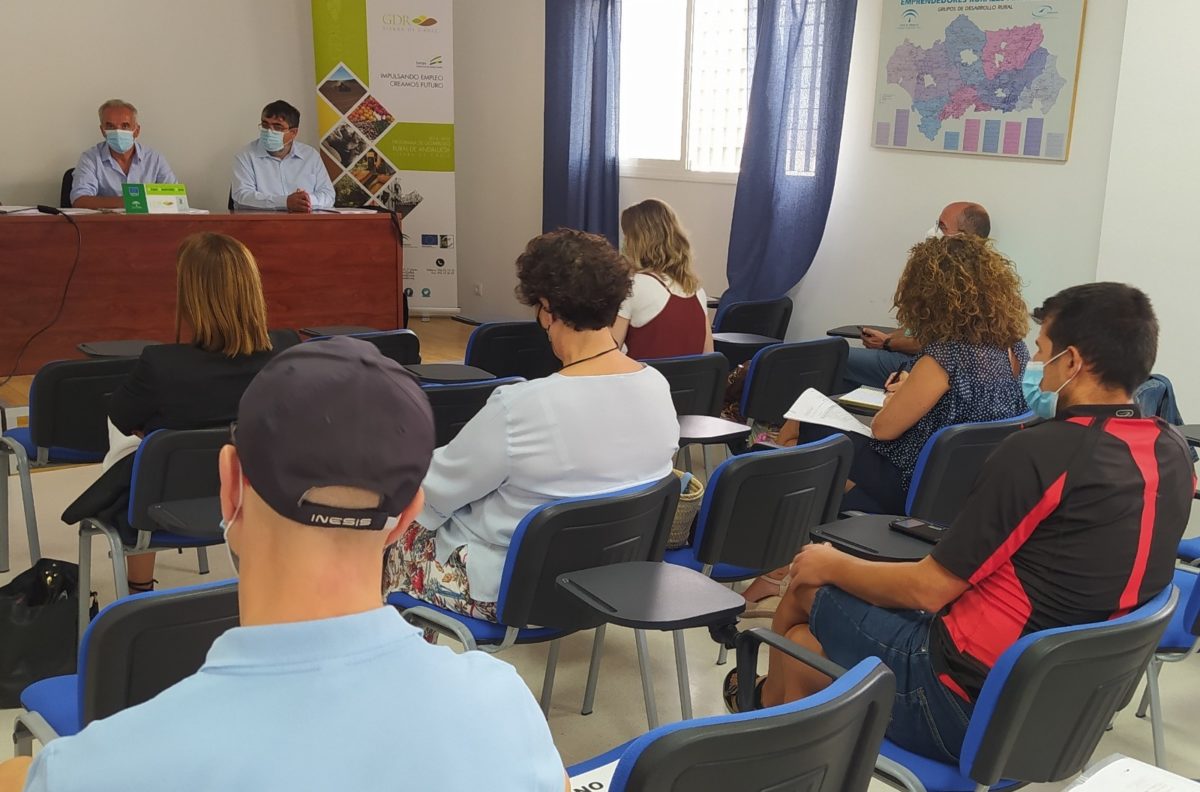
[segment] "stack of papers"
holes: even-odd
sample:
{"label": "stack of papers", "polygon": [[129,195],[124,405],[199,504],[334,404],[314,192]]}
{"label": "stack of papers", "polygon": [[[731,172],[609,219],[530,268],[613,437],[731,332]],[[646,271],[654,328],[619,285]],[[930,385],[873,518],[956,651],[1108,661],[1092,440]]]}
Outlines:
{"label": "stack of papers", "polygon": [[1069,792],[1200,792],[1200,784],[1157,767],[1124,756],[1114,755],[1085,771],[1077,782],[1068,787]]}
{"label": "stack of papers", "polygon": [[14,214],[37,213],[35,207],[25,206],[12,206],[0,205],[0,215]]}
{"label": "stack of papers", "polygon": [[856,433],[871,438],[871,429],[828,397],[813,388],[806,389],[788,411],[784,415],[785,419],[831,427],[840,431]]}

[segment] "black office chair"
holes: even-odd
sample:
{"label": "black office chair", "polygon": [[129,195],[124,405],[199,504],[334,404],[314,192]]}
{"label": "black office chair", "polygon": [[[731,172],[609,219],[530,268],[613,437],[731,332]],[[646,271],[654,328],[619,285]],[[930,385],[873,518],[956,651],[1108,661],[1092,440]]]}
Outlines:
{"label": "black office chair", "polygon": [[721,410],[728,372],[728,363],[724,356],[714,353],[644,360],[645,364],[656,369],[667,379],[676,411],[678,416],[693,415],[718,416]]}
{"label": "black office chair", "polygon": [[[91,538],[96,535],[103,536],[109,545],[118,599],[128,596],[125,555],[196,547],[201,559],[201,575],[208,571],[204,548],[224,543],[219,527],[213,525],[211,534],[185,535],[165,530],[151,517],[151,508],[162,503],[214,497],[220,492],[218,461],[220,449],[231,440],[229,427],[199,430],[158,430],[147,436],[136,451],[127,515],[128,523],[138,534],[133,545],[125,545],[117,527],[96,516],[86,517],[79,521],[79,592],[91,591]],[[88,596],[79,596],[79,626],[81,639],[88,622]]]}
{"label": "black office chair", "polygon": [[713,333],[735,333],[750,334],[769,337],[781,340],[786,336],[793,308],[791,299],[785,296],[774,300],[731,302],[721,305],[714,319]]}
{"label": "black office chair", "polygon": [[525,381],[520,378],[511,377],[485,380],[474,382],[447,384],[423,383],[422,388],[428,398],[433,411],[435,427],[436,447],[447,445],[462,429],[483,407],[495,389],[501,386]]}
{"label": "black office chair", "polygon": [[77,674],[42,679],[26,688],[20,696],[25,711],[17,714],[13,736],[17,755],[31,756],[33,738],[44,745],[54,738],[76,734],[88,724],[144,702],[199,670],[214,640],[239,622],[236,580],[219,582],[133,595],[109,604],[88,627],[80,647]]}
{"label": "black office chair", "polygon": [[66,170],[61,180],[60,197],[60,208],[71,208],[71,202],[70,196],[73,188],[73,181],[74,167]]}
{"label": "black office chair", "polygon": [[0,436],[0,462],[5,468],[0,486],[0,572],[9,570],[8,478],[10,468],[7,455],[15,457],[17,474],[20,480],[31,558],[34,562],[41,556],[29,468],[57,463],[74,464],[100,462],[108,449],[107,418],[109,397],[124,381],[136,363],[136,359],[88,359],[51,362],[41,367],[35,375],[30,390],[28,426],[8,429]]}
{"label": "black office chair", "polygon": [[485,323],[475,328],[468,340],[464,363],[486,371],[497,377],[519,377],[530,380],[547,376],[558,371],[562,363],[555,357],[545,331],[534,321]]}
{"label": "black office chair", "polygon": [[[951,526],[967,500],[987,459],[999,444],[1033,418],[1032,412],[1015,417],[989,422],[969,423],[943,427],[927,440],[918,458],[908,493],[905,516],[918,518],[942,527]],[[933,547],[928,543],[893,531],[889,526],[899,515],[848,513],[848,519],[839,520],[814,530],[814,538],[833,544],[846,552],[873,560],[918,560],[927,556]]]}
{"label": "black office chair", "polygon": [[228,192],[227,205],[227,210],[232,213],[232,212],[236,211],[236,205],[232,196],[232,188],[230,188]]}
{"label": "black office chair", "polygon": [[[757,643],[761,641],[835,678],[833,684],[817,694],[775,707],[670,724],[661,727],[602,755],[569,768],[572,789],[605,789],[614,792],[654,792],[685,789],[691,792],[724,792],[728,790],[804,790],[808,792],[862,792],[869,787],[874,763],[890,716],[895,690],[895,675],[877,658],[867,658],[847,671],[767,630],[757,628],[738,636],[739,691],[753,689]],[[591,783],[603,784],[602,778],[585,775],[594,772],[605,774],[604,766],[611,765],[611,784],[593,787]]]}
{"label": "black office chair", "polygon": [[272,344],[272,350],[275,352],[280,352],[302,342],[302,339],[298,331],[288,328],[269,329],[268,334]]}
{"label": "black office chair", "polygon": [[[407,620],[419,627],[432,629],[460,642],[466,649],[496,653],[518,643],[551,642],[541,696],[542,710],[548,713],[562,636],[597,627],[584,704],[594,698],[605,620],[562,589],[557,584],[558,576],[581,570],[629,561],[662,561],[680,492],[678,480],[673,474],[659,481],[600,496],[584,496],[550,502],[530,512],[515,529],[504,568],[497,604],[498,623],[477,619],[431,605],[408,594],[396,591],[387,597],[387,603],[401,610]],[[635,630],[643,680],[648,675],[645,633]],[[647,713],[652,712],[653,702],[647,697]]]}
{"label": "black office chair", "polygon": [[775,344],[762,349],[752,359],[745,379],[740,408],[743,417],[768,425],[782,425],[784,415],[800,395],[810,387],[826,395],[831,395],[837,392],[842,381],[849,350],[848,342],[841,338],[827,337],[803,342]]}
{"label": "black office chair", "polygon": [[[788,448],[754,451],[726,460],[711,475],[702,501],[692,544],[665,552],[665,561],[698,570],[722,583],[751,579],[789,564],[802,546],[808,543],[810,529],[837,517],[854,452],[852,442],[843,435],[835,435],[816,442]],[[724,663],[725,650],[723,646],[717,664]]]}
{"label": "black office chair", "polygon": [[[376,345],[383,355],[403,365],[421,363],[419,338],[413,331],[405,329],[359,333],[347,333],[351,337],[360,339]],[[319,342],[332,336],[326,336],[312,337],[308,342]]]}

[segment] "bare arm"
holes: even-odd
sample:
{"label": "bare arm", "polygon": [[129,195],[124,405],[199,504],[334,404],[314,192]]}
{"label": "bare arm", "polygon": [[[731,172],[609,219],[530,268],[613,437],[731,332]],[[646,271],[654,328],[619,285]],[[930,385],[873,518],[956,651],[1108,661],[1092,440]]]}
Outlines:
{"label": "bare arm", "polygon": [[809,586],[833,585],[854,596],[878,607],[938,612],[962,595],[969,587],[968,583],[949,572],[930,556],[917,562],[874,562],[855,558],[826,545],[807,545],[794,559],[791,566],[792,582]]}
{"label": "bare arm", "polygon": [[611,329],[612,335],[614,340],[618,346],[624,345],[630,323],[628,318],[618,316],[615,321]]}
{"label": "bare arm", "polygon": [[714,350],[714,343],[712,333],[712,328],[710,323],[706,322],[706,333],[703,351],[706,353],[712,353]]}
{"label": "bare arm", "polygon": [[906,335],[904,328],[899,328],[888,336],[890,350],[913,355],[918,354],[921,350],[921,344],[914,338]]}
{"label": "bare arm", "polygon": [[117,197],[83,196],[75,199],[72,203],[72,207],[77,208],[95,209],[116,208],[124,208],[124,201],[123,197]]}
{"label": "bare arm", "polygon": [[947,373],[936,361],[929,357],[921,357],[913,368],[911,374],[901,378],[899,384],[889,383],[883,407],[875,416],[871,425],[873,436],[880,440],[895,440],[927,414],[944,394],[949,390],[949,379]]}
{"label": "bare arm", "polygon": [[16,757],[0,763],[0,792],[20,792],[23,788],[32,759],[28,757]]}

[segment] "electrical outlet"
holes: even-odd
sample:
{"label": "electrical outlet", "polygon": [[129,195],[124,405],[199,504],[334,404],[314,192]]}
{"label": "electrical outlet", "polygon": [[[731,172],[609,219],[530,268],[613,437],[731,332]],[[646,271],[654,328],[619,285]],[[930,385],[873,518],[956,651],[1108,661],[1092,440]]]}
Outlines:
{"label": "electrical outlet", "polygon": [[475,283],[473,287],[474,294],[477,296],[483,296],[483,285],[480,283]]}

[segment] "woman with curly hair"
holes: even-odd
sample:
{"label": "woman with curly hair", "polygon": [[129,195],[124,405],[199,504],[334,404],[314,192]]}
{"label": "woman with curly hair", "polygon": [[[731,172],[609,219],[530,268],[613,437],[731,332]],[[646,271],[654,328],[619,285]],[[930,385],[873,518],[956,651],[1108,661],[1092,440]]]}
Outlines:
{"label": "woman with curly hair", "polygon": [[645,359],[713,352],[713,341],[707,313],[707,298],[692,267],[692,252],[688,238],[671,207],[657,199],[648,199],[624,209],[621,220],[625,254],[637,268],[629,298],[622,304],[613,327],[613,337],[634,359]]}
{"label": "woman with curly hair", "polygon": [[384,593],[400,590],[431,603],[476,618],[497,621],[496,606],[505,559],[516,526],[529,511],[554,499],[611,492],[669,475],[680,434],[669,387],[661,374],[623,354],[609,332],[620,306],[630,293],[631,265],[602,237],[564,228],[532,239],[517,261],[517,298],[532,308],[562,366],[558,373],[538,380],[497,388],[481,412],[446,446],[436,450],[423,486],[426,504],[417,519],[385,554]]}
{"label": "woman with curly hair", "polygon": [[[1014,417],[1028,411],[1020,383],[1029,355],[1024,339],[1029,327],[1028,313],[1013,264],[997,251],[988,240],[967,235],[929,239],[913,247],[893,298],[898,319],[924,347],[909,371],[899,370],[888,379],[883,407],[871,421],[872,438],[850,435],[856,447],[843,507],[877,513],[903,513],[910,482],[922,447],[936,431],[946,426]],[[783,446],[820,439],[835,431],[825,427],[788,421],[777,436]],[[744,594],[753,603],[780,593],[787,569],[758,579]]]}

